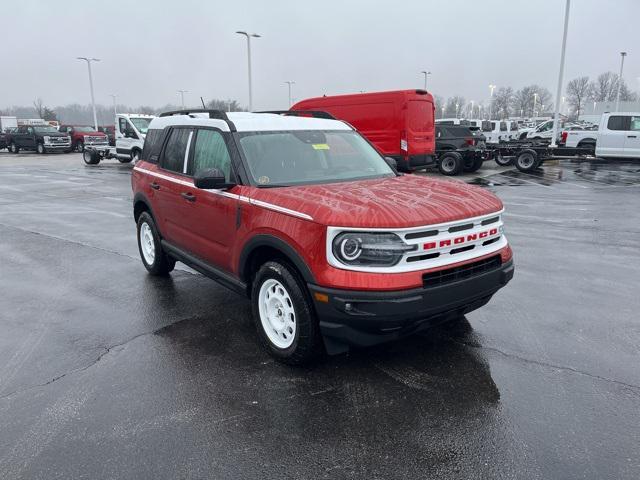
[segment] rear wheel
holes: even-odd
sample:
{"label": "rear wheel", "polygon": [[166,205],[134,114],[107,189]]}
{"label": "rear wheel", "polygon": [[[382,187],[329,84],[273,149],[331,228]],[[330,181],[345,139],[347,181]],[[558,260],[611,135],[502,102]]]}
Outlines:
{"label": "rear wheel", "polygon": [[510,157],[506,157],[502,155],[502,154],[498,152],[495,156],[494,159],[497,164],[501,166],[507,166],[511,164],[514,158]]}
{"label": "rear wheel", "polygon": [[438,168],[440,172],[444,175],[451,176],[457,175],[463,170],[464,164],[462,157],[459,153],[455,152],[448,152],[440,156],[438,163]]}
{"label": "rear wheel", "polygon": [[90,149],[87,149],[82,153],[84,162],[88,165],[95,165],[99,163],[100,162],[100,158],[98,152],[94,150]]}
{"label": "rear wheel", "polygon": [[318,322],[305,285],[299,279],[296,271],[285,263],[269,261],[260,268],[254,278],[251,297],[253,317],[261,342],[273,357],[285,363],[294,365],[307,363],[322,353],[322,343]]}
{"label": "rear wheel", "polygon": [[464,172],[471,173],[478,171],[482,166],[483,162],[482,158],[472,158],[474,159],[467,160],[465,163],[464,168]]}
{"label": "rear wheel", "polygon": [[538,156],[536,152],[532,150],[525,150],[519,154],[515,161],[515,165],[517,169],[523,172],[529,172],[535,170],[539,165]]}
{"label": "rear wheel", "polygon": [[153,219],[148,212],[143,212],[140,216],[137,223],[137,237],[140,256],[143,264],[149,273],[156,276],[165,276],[175,268],[175,260],[167,255],[162,248],[161,240]]}

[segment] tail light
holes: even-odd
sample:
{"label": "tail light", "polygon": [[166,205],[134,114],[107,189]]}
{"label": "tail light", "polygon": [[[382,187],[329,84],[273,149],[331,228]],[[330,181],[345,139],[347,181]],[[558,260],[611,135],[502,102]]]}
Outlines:
{"label": "tail light", "polygon": [[568,135],[568,133],[567,131],[563,131],[561,134],[561,141],[562,143],[566,143]]}
{"label": "tail light", "polygon": [[473,146],[475,143],[475,139],[472,137],[468,137],[470,138],[465,138],[466,143],[471,146]]}

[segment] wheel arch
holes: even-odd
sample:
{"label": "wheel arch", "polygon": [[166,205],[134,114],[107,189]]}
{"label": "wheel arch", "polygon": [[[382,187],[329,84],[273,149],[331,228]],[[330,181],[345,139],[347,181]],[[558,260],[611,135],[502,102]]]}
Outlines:
{"label": "wheel arch", "polygon": [[305,282],[310,283],[316,283],[311,271],[302,257],[294,248],[283,240],[275,236],[266,234],[261,234],[254,237],[246,243],[240,255],[238,266],[238,274],[243,282],[250,284],[251,277],[263,263],[269,260],[282,259],[290,263],[297,271]]}
{"label": "wheel arch", "polygon": [[[133,202],[134,216],[134,220],[136,224],[141,214],[146,211],[150,214],[155,222],[155,216],[152,209],[149,201],[143,193],[139,192],[135,194]],[[158,228],[157,223],[156,224],[156,228]]]}

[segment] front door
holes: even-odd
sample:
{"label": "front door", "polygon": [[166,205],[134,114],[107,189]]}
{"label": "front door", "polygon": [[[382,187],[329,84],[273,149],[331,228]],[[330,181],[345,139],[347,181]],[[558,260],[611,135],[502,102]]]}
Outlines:
{"label": "front door", "polygon": [[624,152],[626,136],[632,134],[628,132],[629,128],[628,122],[630,117],[627,115],[610,115],[604,128],[599,131],[596,146],[596,153],[598,156],[611,157],[620,157],[624,156]]}
{"label": "front door", "polygon": [[118,117],[117,123],[115,127],[116,131],[116,153],[120,156],[130,156],[131,152],[133,139],[128,136],[127,135],[128,130],[133,130],[132,127],[129,127],[127,118],[122,117]]}
{"label": "front door", "polygon": [[[183,231],[188,232],[189,248],[192,253],[218,268],[232,272],[231,249],[236,233],[237,210],[239,206],[238,195],[231,190],[203,190],[195,188],[184,187],[180,192],[188,198],[182,200],[186,207],[183,211]],[[215,168],[224,173],[227,182],[234,182],[235,178],[225,137],[220,130],[209,128],[200,128],[196,132],[186,174],[193,176],[202,170]]]}

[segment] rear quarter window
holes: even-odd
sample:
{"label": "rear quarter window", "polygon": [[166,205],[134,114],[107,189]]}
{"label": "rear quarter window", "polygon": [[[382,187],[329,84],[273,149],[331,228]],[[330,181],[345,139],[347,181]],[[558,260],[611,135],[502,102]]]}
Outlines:
{"label": "rear quarter window", "polygon": [[619,115],[613,115],[615,116],[610,116],[608,120],[607,127],[610,130],[628,130],[628,119],[631,117]]}
{"label": "rear quarter window", "polygon": [[148,162],[157,163],[161,149],[164,136],[164,130],[158,129],[152,129],[154,130],[149,130],[146,136],[141,157],[143,159]]}

